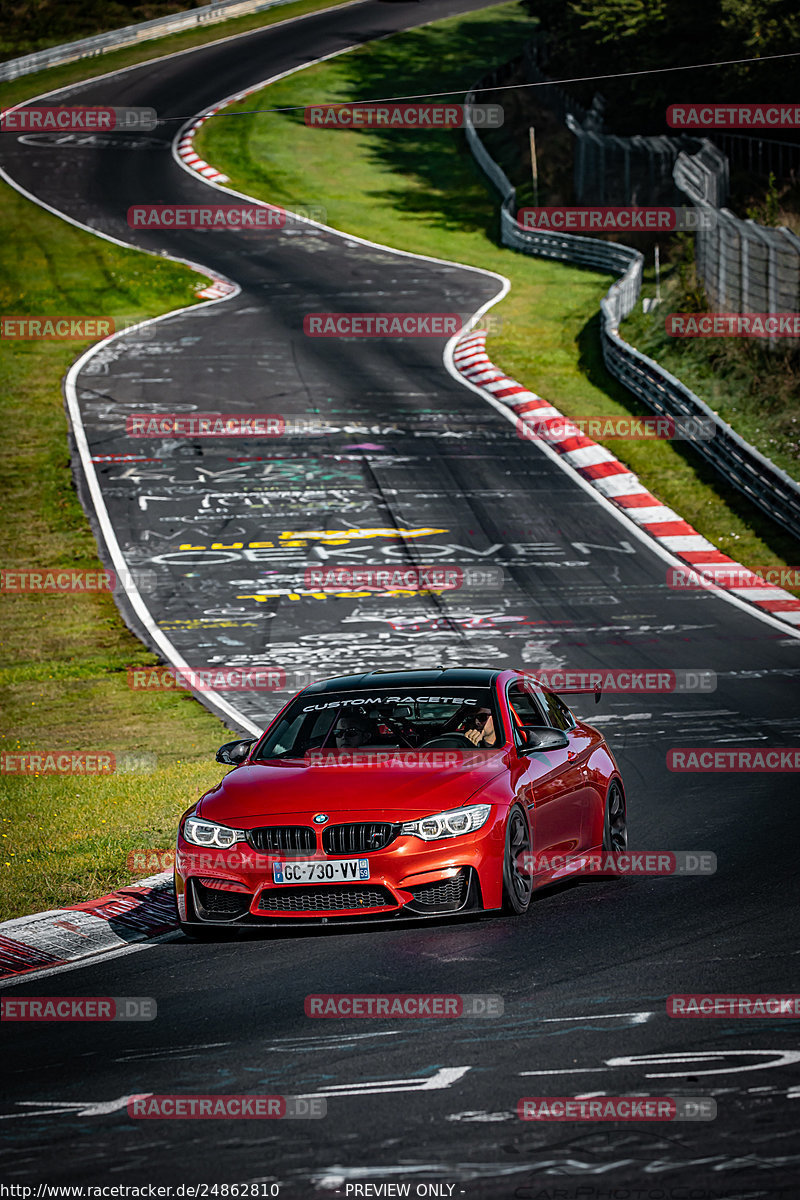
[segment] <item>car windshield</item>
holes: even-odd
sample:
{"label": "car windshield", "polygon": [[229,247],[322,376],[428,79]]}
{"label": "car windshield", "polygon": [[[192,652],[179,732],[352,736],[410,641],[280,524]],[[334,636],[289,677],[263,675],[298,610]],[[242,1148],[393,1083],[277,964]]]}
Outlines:
{"label": "car windshield", "polygon": [[438,747],[470,749],[475,746],[490,748],[495,744],[494,730],[499,728],[492,690],[488,688],[447,687],[438,692],[420,687],[400,688],[394,687],[355,691],[302,693],[291,705],[269,733],[253,759],[302,758],[314,751],[418,750],[432,744]]}

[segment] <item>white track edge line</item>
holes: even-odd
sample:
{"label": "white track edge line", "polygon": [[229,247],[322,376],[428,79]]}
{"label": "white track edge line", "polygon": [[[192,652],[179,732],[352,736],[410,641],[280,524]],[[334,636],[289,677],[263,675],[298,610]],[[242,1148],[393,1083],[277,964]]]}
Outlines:
{"label": "white track edge line", "polygon": [[[667,551],[653,535],[646,532],[549,447],[544,443],[536,448],[543,451],[592,496],[644,545],[648,546],[670,565],[685,570],[687,564]],[[305,217],[297,218],[351,241],[405,256],[474,271],[503,282],[501,291],[472,314],[471,321],[475,322],[509,293],[511,286],[508,278],[488,269],[397,249],[350,234]],[[172,144],[173,159],[186,171],[197,179],[197,174],[179,156],[176,145],[192,122],[218,115],[219,109],[288,76],[353,49],[358,49],[356,45],[310,61],[229,96],[209,106],[181,127]],[[471,329],[466,335],[462,332],[453,336],[445,347],[443,354],[444,365],[453,378],[479,395],[516,426],[517,416],[484,389],[470,382],[455,366],[452,355],[463,338],[473,335]],[[718,597],[791,637],[800,638],[800,630],[754,607],[733,594],[723,590]],[[206,185],[227,195],[233,195],[270,208],[269,202],[257,199],[237,190],[206,180]]]}
{"label": "white track edge line", "polygon": [[[554,462],[624,526],[629,533],[664,561],[685,571],[690,568],[688,564],[670,553],[656,538],[637,525],[626,515],[624,510],[616,506],[546,443],[542,441],[536,445],[536,449],[543,453]],[[731,604],[751,616],[771,626],[789,637],[800,638],[800,629],[795,629],[726,591],[721,590],[714,596]],[[451,374],[469,388],[481,396],[516,427],[517,417],[510,409],[481,388],[460,375],[452,359],[452,348],[458,341],[457,334],[447,346],[445,353],[449,353],[446,365]]]}
{"label": "white track edge line", "polygon": [[[82,365],[105,344],[122,334],[120,333],[90,347],[72,366],[65,382],[71,413],[76,413],[82,443],[81,454],[99,520],[112,558],[117,554],[128,569],[111,525],[88,448],[88,444],[77,404],[75,378]],[[326,230],[339,237],[398,255],[449,266],[455,266],[501,281],[501,290],[472,314],[471,321],[476,321],[489,309],[501,301],[510,292],[511,284],[507,277],[485,268],[402,250],[353,235],[305,217],[297,218]],[[216,116],[220,109],[242,97],[296,73],[370,43],[358,43],[306,62],[214,103],[184,123],[173,138],[171,145],[173,160],[184,170],[197,180],[198,174],[182,160],[177,151],[177,144],[187,128],[196,120],[208,117],[213,109]],[[537,448],[542,450],[609,511],[644,544],[655,550],[662,559],[683,569],[685,564],[670,554],[654,538],[639,527],[616,506],[594,488],[545,444]],[[171,643],[156,626],[135,585],[131,584],[128,594],[134,609],[159,646],[170,649],[164,653],[174,665],[192,671]],[[453,364],[453,350],[464,334],[460,333],[449,340],[443,352],[443,364],[454,379],[474,391],[516,425],[516,416],[484,390],[465,379]],[[128,249],[140,249],[80,223],[39,200],[16,183],[0,167],[0,176],[27,198],[68,222]],[[800,638],[800,631],[758,610],[740,598],[723,591],[719,597],[792,637]],[[262,731],[216,692],[203,693],[212,698],[221,710],[234,717],[235,721],[257,736]],[[205,179],[206,185],[227,195],[234,195],[259,205],[269,207],[269,203]],[[193,47],[189,50],[162,56],[85,81],[87,83],[99,78],[105,78],[201,48]],[[191,266],[210,278],[215,278],[209,269],[171,255],[154,255]],[[191,305],[142,322],[133,328],[140,328],[198,306]],[[222,303],[239,294],[242,288],[230,280],[237,290],[225,297],[204,302],[208,304]],[[244,33],[216,40],[203,46],[215,45],[259,31],[251,30]],[[82,86],[81,82],[44,93],[34,99]],[[271,28],[305,18],[301,17],[288,19],[262,28]],[[396,34],[392,33],[372,41],[379,41]],[[420,28],[437,22],[432,21],[413,28]],[[88,471],[84,457],[84,446],[89,466]],[[98,509],[95,493],[101,505]],[[353,0],[357,5],[362,0]],[[155,254],[144,249],[144,253]]]}
{"label": "white track edge line", "polygon": [[[76,378],[85,363],[95,354],[116,339],[155,323],[196,309],[226,302],[240,294],[242,288],[234,281],[227,281],[235,288],[229,295],[184,306],[152,318],[148,318],[125,330],[119,331],[88,348],[70,367],[63,384],[73,433],[97,517],[109,554],[120,577],[129,580],[125,593],[136,615],[169,662],[183,673],[191,673],[191,669],[170,641],[157,626],[134,582],[112,526],[92,460],[77,398]],[[81,230],[95,235],[124,249],[143,253],[162,261],[172,261],[187,266],[213,281],[220,279],[211,270],[189,260],[144,249],[83,224],[38,198],[13,179],[0,166],[0,176],[21,195],[58,218]],[[212,699],[220,711],[256,736],[263,731],[218,693],[209,691],[202,694]]]}

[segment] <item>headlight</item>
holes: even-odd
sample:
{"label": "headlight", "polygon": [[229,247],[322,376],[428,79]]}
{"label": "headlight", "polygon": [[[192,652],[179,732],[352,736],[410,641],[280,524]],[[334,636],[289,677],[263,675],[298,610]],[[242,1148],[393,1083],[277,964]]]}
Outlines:
{"label": "headlight", "polygon": [[194,817],[189,817],[185,822],[183,830],[183,837],[190,843],[204,847],[228,848],[237,842],[244,841],[246,837],[245,832]]}
{"label": "headlight", "polygon": [[488,804],[479,804],[448,811],[414,821],[404,823],[401,829],[402,834],[417,836],[423,840],[428,841],[458,836],[475,831],[487,822],[492,806]]}

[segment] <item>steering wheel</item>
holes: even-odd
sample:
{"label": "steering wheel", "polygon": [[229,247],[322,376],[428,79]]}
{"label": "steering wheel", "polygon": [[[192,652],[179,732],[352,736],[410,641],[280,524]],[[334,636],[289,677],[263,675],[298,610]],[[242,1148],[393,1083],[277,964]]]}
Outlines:
{"label": "steering wheel", "polygon": [[474,749],[475,745],[466,735],[458,732],[453,732],[437,736],[422,744],[419,749],[439,747],[445,748],[468,747]]}

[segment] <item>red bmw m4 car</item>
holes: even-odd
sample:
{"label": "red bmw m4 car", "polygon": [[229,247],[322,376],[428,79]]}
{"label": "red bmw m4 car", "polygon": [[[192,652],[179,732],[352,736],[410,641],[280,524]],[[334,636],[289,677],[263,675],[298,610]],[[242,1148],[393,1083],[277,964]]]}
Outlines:
{"label": "red bmw m4 car", "polygon": [[285,706],[259,738],[227,743],[216,759],[234,768],[181,817],[174,879],[180,920],[185,932],[199,936],[210,928],[431,917],[494,909],[520,915],[528,909],[533,889],[564,876],[564,862],[584,852],[626,849],[626,798],[619,770],[600,732],[574,717],[564,701],[522,670],[456,669],[377,671],[331,679],[306,687]]}

